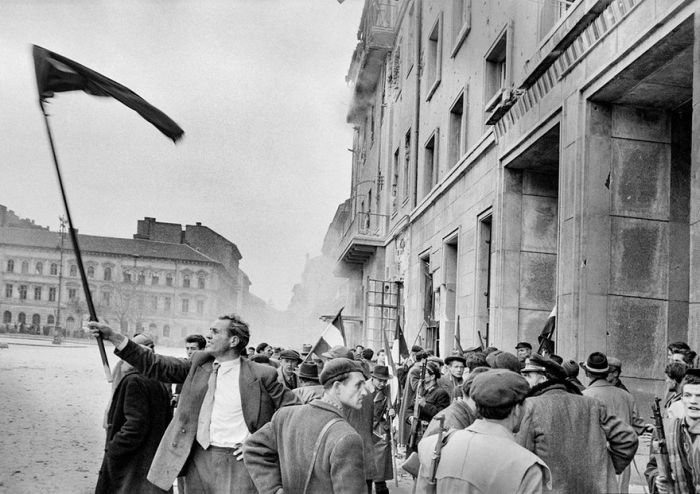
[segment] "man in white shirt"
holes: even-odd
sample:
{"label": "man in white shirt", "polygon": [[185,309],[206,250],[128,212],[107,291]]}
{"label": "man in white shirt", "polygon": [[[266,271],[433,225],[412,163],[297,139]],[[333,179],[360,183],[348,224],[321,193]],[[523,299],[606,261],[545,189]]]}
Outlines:
{"label": "man in white shirt", "polygon": [[279,407],[299,403],[298,398],[277,381],[277,374],[273,368],[240,358],[250,338],[249,327],[237,315],[224,315],[214,322],[207,336],[207,351],[195,353],[191,360],[152,354],[103,324],[94,322],[88,324],[93,335],[99,335],[116,345],[115,353],[147,376],[166,382],[183,383],[178,408],[163,437],[150,468],[147,480],[167,491],[179,474],[184,475],[187,494],[200,493],[213,494],[234,492],[251,494],[257,492],[242,461],[241,444],[246,437],[267,423]]}

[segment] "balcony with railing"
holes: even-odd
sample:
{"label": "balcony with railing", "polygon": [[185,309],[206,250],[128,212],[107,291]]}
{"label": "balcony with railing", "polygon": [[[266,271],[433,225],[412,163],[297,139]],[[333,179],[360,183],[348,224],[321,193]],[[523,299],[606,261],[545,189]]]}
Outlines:
{"label": "balcony with railing", "polygon": [[355,50],[346,80],[354,85],[354,96],[349,115],[347,120],[352,121],[352,117],[362,110],[361,106],[367,102],[366,95],[374,91],[382,71],[386,55],[393,47],[396,37],[400,0],[370,0],[366,2],[358,32],[358,38],[359,42]]}
{"label": "balcony with railing", "polygon": [[376,252],[377,248],[384,246],[384,238],[387,232],[388,216],[380,214],[362,212],[356,214],[347,227],[340,241],[339,248],[339,261],[351,264],[363,264]]}

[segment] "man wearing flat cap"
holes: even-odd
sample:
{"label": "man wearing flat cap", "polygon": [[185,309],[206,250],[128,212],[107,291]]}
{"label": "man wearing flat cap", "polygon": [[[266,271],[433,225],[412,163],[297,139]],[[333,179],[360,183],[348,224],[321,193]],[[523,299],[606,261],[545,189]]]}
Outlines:
{"label": "man wearing flat cap", "polygon": [[[517,429],[523,410],[523,402],[530,388],[523,377],[507,369],[492,369],[477,375],[471,386],[471,395],[481,417],[465,429],[451,433],[442,447],[441,459],[436,470],[436,493],[542,493],[549,484],[550,474],[548,467],[541,459],[515,442],[513,431]],[[420,470],[416,485],[416,493],[431,493],[429,482],[432,472],[432,461],[437,439],[435,435],[424,438],[419,445]]]}
{"label": "man wearing flat cap", "polygon": [[184,383],[178,407],[159,445],[148,474],[148,480],[163,490],[170,489],[178,475],[183,473],[187,492],[211,494],[230,491],[235,484],[237,493],[258,493],[243,462],[241,443],[251,434],[267,423],[278,408],[299,403],[298,398],[277,381],[277,374],[273,368],[241,358],[250,339],[249,326],[235,314],[221,316],[213,322],[206,337],[207,341],[206,351],[196,352],[190,360],[154,354],[103,324],[89,321],[88,326],[93,336],[100,336],[114,343],[116,355],[136,368],[145,376],[167,383]]}
{"label": "man wearing flat cap", "polygon": [[548,358],[533,353],[527,360],[521,372],[531,387],[525,403],[525,410],[517,437],[518,443],[541,458],[551,468],[552,480],[552,491],[561,494],[576,492],[598,494],[618,491],[615,473],[621,473],[633,459],[638,445],[638,439],[633,429],[619,418],[609,413],[606,407],[593,398],[582,396],[578,388],[566,380],[568,375],[562,366]]}
{"label": "man wearing flat cap", "polygon": [[300,354],[294,350],[283,350],[280,354],[280,366],[277,371],[278,373],[278,381],[289,389],[292,390],[298,387],[297,377],[295,373],[296,368],[302,361]]}
{"label": "man wearing flat cap", "polygon": [[363,463],[363,445],[361,437],[345,419],[348,410],[359,410],[367,393],[365,378],[359,365],[351,359],[337,358],[326,363],[320,375],[320,381],[324,389],[323,397],[305,405],[283,408],[273,415],[271,421],[249,437],[244,444],[244,461],[260,494],[293,493],[316,493],[357,494],[366,490]]}
{"label": "man wearing flat cap", "polygon": [[441,387],[447,391],[452,402],[461,394],[461,387],[464,381],[463,376],[465,370],[466,362],[465,357],[456,353],[447,357],[444,362],[448,370],[447,374],[439,378],[438,383]]}
{"label": "man wearing flat cap", "polygon": [[[583,391],[583,395],[592,397],[604,404],[609,412],[633,427],[638,434],[643,434],[647,428],[654,429],[650,425],[648,428],[639,416],[633,396],[627,391],[616,386],[607,379],[611,369],[606,355],[600,352],[593,352],[582,366],[590,380],[589,386]],[[631,470],[628,466],[619,476],[617,491],[623,494],[629,492],[629,483],[631,476]]]}

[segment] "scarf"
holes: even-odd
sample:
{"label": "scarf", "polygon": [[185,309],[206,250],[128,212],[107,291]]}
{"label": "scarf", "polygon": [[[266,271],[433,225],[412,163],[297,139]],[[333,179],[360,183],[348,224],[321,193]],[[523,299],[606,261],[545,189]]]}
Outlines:
{"label": "scarf", "polygon": [[700,491],[700,451],[696,451],[693,444],[693,439],[688,426],[683,419],[675,419],[670,423],[670,427],[665,427],[667,431],[666,437],[669,461],[671,467],[673,484],[669,486],[669,492],[675,494],[695,494]]}

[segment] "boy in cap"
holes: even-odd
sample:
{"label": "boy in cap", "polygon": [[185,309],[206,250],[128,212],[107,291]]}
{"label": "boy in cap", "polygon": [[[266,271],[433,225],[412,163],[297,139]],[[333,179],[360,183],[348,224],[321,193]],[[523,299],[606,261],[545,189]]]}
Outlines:
{"label": "boy in cap", "polygon": [[302,361],[300,354],[294,350],[284,350],[280,352],[280,366],[277,371],[278,373],[278,381],[290,390],[295,390],[298,386],[297,377],[295,373],[297,367]]}
{"label": "boy in cap", "polygon": [[289,493],[359,493],[367,490],[364,475],[363,444],[362,439],[345,418],[348,411],[360,409],[367,392],[365,378],[358,363],[346,358],[337,358],[326,363],[319,377],[324,389],[322,398],[304,405],[280,409],[269,423],[247,438],[244,444],[244,461],[260,494],[273,494],[282,491]]}
{"label": "boy in cap", "polygon": [[454,401],[461,393],[461,387],[464,381],[463,376],[466,365],[466,361],[465,357],[457,353],[456,353],[446,357],[444,363],[448,370],[448,372],[443,376],[439,378],[438,383],[441,387],[447,391],[452,401]]}
{"label": "boy in cap", "polygon": [[519,361],[524,364],[526,359],[530,357],[532,353],[532,345],[527,342],[523,341],[518,343],[515,347]]}
{"label": "boy in cap", "polygon": [[[516,443],[512,432],[517,429],[523,410],[522,404],[530,388],[523,377],[507,369],[491,369],[476,376],[471,387],[471,394],[481,417],[465,429],[452,432],[442,448],[441,459],[435,471],[435,492],[449,492],[480,493],[484,492],[505,493],[541,493],[550,483],[550,475],[548,467],[541,459]],[[438,436],[429,436],[419,443],[420,470],[416,485],[416,493],[434,492],[429,482],[432,475],[432,461]]]}

